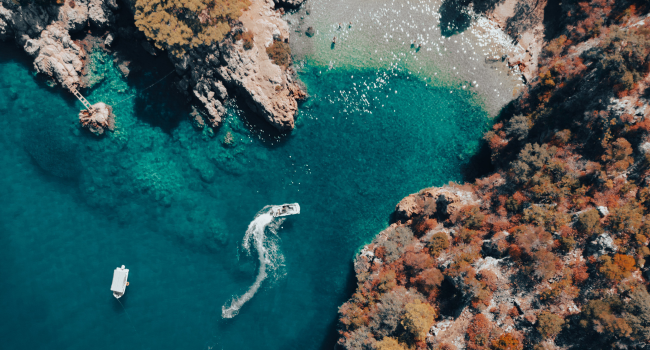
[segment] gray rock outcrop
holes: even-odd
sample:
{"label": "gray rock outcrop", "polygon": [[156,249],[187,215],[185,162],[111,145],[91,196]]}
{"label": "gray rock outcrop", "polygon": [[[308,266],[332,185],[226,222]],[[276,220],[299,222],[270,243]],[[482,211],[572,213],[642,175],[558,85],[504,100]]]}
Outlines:
{"label": "gray rock outcrop", "polygon": [[[230,35],[220,43],[193,49],[181,57],[169,55],[181,79],[178,86],[188,98],[198,101],[203,108],[201,115],[206,125],[213,127],[220,125],[226,110],[223,105],[229,96],[227,87],[235,90],[251,108],[279,130],[293,130],[298,98],[303,98],[305,94],[294,77],[292,69],[274,64],[265,50],[277,40],[288,40],[289,32],[287,23],[274,8],[274,0],[253,0],[249,9],[243,13],[232,34],[246,31],[254,34],[252,47],[244,48],[243,42]],[[23,6],[13,0],[0,0],[0,39],[14,39],[34,60],[34,66],[38,72],[48,75],[67,88],[84,87],[84,81],[81,77],[86,53],[83,48],[72,41],[69,33],[85,30],[89,26],[95,29],[108,29],[115,21],[114,11],[118,9],[117,0],[66,0],[63,5],[37,5],[32,3]],[[127,30],[110,33],[103,42],[109,46],[117,35]],[[157,52],[147,41],[141,41],[144,48],[153,55]],[[284,0],[288,4],[299,6],[302,0]],[[127,76],[132,67],[120,66],[122,73]]]}
{"label": "gray rock outcrop", "polygon": [[608,233],[603,233],[597,237],[593,242],[592,240],[590,247],[589,247],[592,254],[598,256],[616,252],[618,248],[615,244],[613,239]]}
{"label": "gray rock outcrop", "polygon": [[291,130],[294,126],[294,120],[297,109],[297,99],[303,98],[305,94],[293,77],[290,69],[286,69],[273,63],[266,52],[266,48],[273,44],[275,39],[288,39],[289,35],[288,26],[277,11],[273,10],[274,3],[270,0],[254,0],[249,10],[245,11],[240,19],[242,26],[234,28],[233,32],[251,32],[253,36],[253,44],[251,49],[244,48],[243,42],[232,37],[228,37],[220,43],[207,47],[195,49],[181,57],[169,56],[175,64],[176,72],[184,76],[179,85],[180,90],[200,101],[204,108],[206,123],[214,127],[220,123],[225,111],[222,101],[228,96],[226,86],[236,90],[250,108],[279,130]]}
{"label": "gray rock outcrop", "polygon": [[47,27],[41,34],[40,38],[27,40],[24,47],[25,51],[34,58],[35,56],[34,65],[36,71],[54,78],[58,81],[65,87],[76,87],[80,85],[80,75],[83,68],[82,60],[85,55],[84,51],[79,47],[73,43],[68,32],[61,22],[56,22]]}
{"label": "gray rock outcrop", "polygon": [[11,0],[0,0],[0,39],[14,38],[17,44],[23,47],[26,52],[34,58],[34,66],[37,72],[47,75],[67,88],[75,88],[83,85],[81,77],[85,55],[84,50],[72,41],[69,33],[82,30],[89,23],[97,28],[104,28],[114,22],[113,10],[117,9],[117,3],[113,0],[87,0],[67,1],[62,5],[51,5],[47,6],[30,3],[26,5],[21,5]]}
{"label": "gray rock outcrop", "polygon": [[92,111],[87,110],[83,110],[79,113],[79,117],[82,127],[87,129],[94,134],[98,136],[103,134],[107,130],[114,131],[114,117],[111,107],[101,102],[92,105]]}

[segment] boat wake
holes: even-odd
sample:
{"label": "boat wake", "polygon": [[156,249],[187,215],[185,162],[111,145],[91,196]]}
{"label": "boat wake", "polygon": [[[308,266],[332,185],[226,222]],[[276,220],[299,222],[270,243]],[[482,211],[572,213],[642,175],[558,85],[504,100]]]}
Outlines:
{"label": "boat wake", "polygon": [[271,274],[272,276],[284,262],[284,258],[279,249],[277,242],[277,229],[286,218],[276,216],[278,206],[266,206],[257,213],[254,219],[249,225],[243,240],[242,247],[247,255],[251,255],[251,244],[258,253],[259,263],[259,267],[258,274],[254,282],[245,293],[238,297],[234,297],[222,307],[222,318],[231,318],[237,315],[240,309],[247,301],[251,299],[260,287],[262,282]]}

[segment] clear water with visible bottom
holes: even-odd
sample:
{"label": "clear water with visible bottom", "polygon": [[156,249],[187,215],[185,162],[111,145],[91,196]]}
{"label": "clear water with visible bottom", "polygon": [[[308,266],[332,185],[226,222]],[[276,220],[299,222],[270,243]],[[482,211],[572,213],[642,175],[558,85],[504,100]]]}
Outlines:
{"label": "clear water with visible bottom", "polygon": [[[44,78],[33,75],[28,56],[5,43],[0,51],[0,279],[1,337],[4,349],[328,349],[336,342],[337,307],[349,297],[355,286],[352,264],[354,253],[388,224],[389,215],[400,198],[423,188],[461,180],[460,169],[474,151],[490,120],[477,95],[466,90],[435,87],[396,65],[386,69],[333,68],[306,64],[300,74],[312,97],[301,106],[295,131],[283,136],[232,105],[227,120],[215,133],[194,129],[188,120],[189,108],[181,103],[171,83],[175,77],[144,90],[171,70],[162,62],[124,80],[109,57],[97,52],[92,56],[95,85],[85,93],[91,102],[102,101],[114,105],[117,123],[115,132],[98,138],[79,128],[77,117],[81,104],[59,88],[50,88]],[[240,245],[250,222],[265,205],[300,202],[302,214],[288,217],[277,230],[275,260],[256,294],[230,319],[222,319],[222,306],[248,289],[256,279],[259,262],[254,252],[248,257]],[[123,264],[130,269],[130,285],[119,303],[109,291],[113,268]]]}

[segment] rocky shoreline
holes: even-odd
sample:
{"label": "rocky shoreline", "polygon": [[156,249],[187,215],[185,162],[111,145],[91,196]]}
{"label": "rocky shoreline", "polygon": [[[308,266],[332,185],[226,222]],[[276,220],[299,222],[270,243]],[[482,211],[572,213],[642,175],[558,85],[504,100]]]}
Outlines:
{"label": "rocky shoreline", "polygon": [[[293,129],[298,99],[306,98],[306,94],[297,79],[290,63],[285,67],[275,64],[265,51],[276,41],[287,41],[289,37],[288,25],[281,17],[282,9],[275,9],[276,3],[270,0],[253,0],[251,5],[242,15],[240,20],[232,24],[230,32],[222,42],[197,47],[179,56],[168,53],[169,59],[174,65],[179,79],[176,84],[182,94],[198,108],[193,115],[195,125],[215,128],[220,126],[226,111],[223,105],[228,98],[238,98],[277,129],[283,131],[289,131]],[[61,4],[39,5],[32,3],[23,4],[12,0],[0,0],[0,40],[12,40],[34,58],[34,67],[37,72],[44,74],[70,91],[88,87],[85,66],[90,46],[86,41],[98,41],[105,50],[110,50],[114,41],[136,39],[145,51],[152,55],[163,54],[160,50],[155,49],[136,28],[126,28],[116,25],[118,17],[133,14],[133,4],[127,2],[118,4],[115,0],[67,0]],[[252,33],[252,48],[245,48],[241,33]],[[71,36],[86,31],[93,33],[81,40],[73,40]],[[294,7],[300,5],[301,1],[285,1],[277,5]],[[125,75],[129,74],[129,62],[121,62],[120,69]],[[132,11],[119,11],[125,7]]]}
{"label": "rocky shoreline", "polygon": [[545,1],[507,0],[487,10],[477,9],[503,29],[525,49],[520,55],[508,55],[499,59],[520,68],[528,83],[523,93],[504,110],[483,138],[486,152],[476,154],[492,164],[493,170],[468,182],[424,189],[399,201],[392,215],[393,223],[359,251],[354,262],[357,286],[351,298],[339,308],[339,348],[351,350],[459,349],[538,350],[578,348],[583,349],[647,349],[650,342],[650,264],[650,199],[650,142],[648,114],[650,27],[648,8],[637,8],[633,2],[583,3],[554,3]]}

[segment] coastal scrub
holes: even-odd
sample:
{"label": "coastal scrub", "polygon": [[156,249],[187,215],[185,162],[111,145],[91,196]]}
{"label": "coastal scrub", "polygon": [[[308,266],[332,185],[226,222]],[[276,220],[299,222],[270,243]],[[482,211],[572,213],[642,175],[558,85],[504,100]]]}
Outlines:
{"label": "coastal scrub", "polygon": [[160,0],[136,0],[135,24],[160,49],[170,50],[173,54],[180,56],[187,50],[202,45],[210,45],[223,39],[231,28],[229,23],[236,20],[241,16],[241,12],[251,4],[249,0],[224,1],[220,0],[191,0],[187,1],[175,0],[166,1]]}

